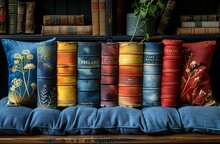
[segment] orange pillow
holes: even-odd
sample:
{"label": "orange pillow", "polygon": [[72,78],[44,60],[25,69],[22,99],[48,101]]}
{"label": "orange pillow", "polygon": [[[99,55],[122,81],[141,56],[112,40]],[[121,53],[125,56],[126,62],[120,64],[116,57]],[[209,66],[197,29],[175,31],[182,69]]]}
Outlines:
{"label": "orange pillow", "polygon": [[180,99],[182,102],[192,104],[190,105],[207,106],[216,105],[216,102],[212,95],[212,91],[211,87],[210,82],[209,72],[211,64],[212,56],[215,50],[216,45],[216,41],[214,40],[206,40],[208,41],[204,41],[189,43],[183,43],[183,73],[181,79],[181,94]]}

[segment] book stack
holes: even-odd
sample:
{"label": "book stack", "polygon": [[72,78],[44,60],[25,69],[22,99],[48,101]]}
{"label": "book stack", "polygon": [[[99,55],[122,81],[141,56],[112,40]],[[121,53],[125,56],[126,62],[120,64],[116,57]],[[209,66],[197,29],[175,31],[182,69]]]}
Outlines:
{"label": "book stack", "polygon": [[162,68],[163,50],[164,46],[162,42],[144,42],[144,51],[143,70],[143,97],[142,106],[145,107],[154,106],[158,106],[160,105],[161,85]]}
{"label": "book stack", "polygon": [[100,66],[101,56],[100,58],[101,50],[101,46],[99,42],[78,42],[77,61],[77,101],[78,105],[100,107]]}
{"label": "book stack", "polygon": [[77,47],[77,43],[75,42],[65,42],[57,41],[57,105],[60,107],[75,106],[76,104],[76,63]]}
{"label": "book stack", "polygon": [[109,42],[107,43],[102,43],[101,48],[101,107],[117,106],[118,104],[118,50],[118,43]]}
{"label": "book stack", "polygon": [[176,34],[180,35],[187,34],[219,34],[220,32],[220,23],[218,18],[216,14],[206,14],[202,15],[181,15],[180,18],[180,27],[177,28],[176,33]]}
{"label": "book stack", "polygon": [[179,103],[180,89],[181,83],[180,83],[182,71],[182,45],[183,41],[181,40],[164,39],[162,41],[164,45],[163,59],[162,66],[162,71],[161,90],[161,105],[164,106],[173,107],[177,107]]}
{"label": "book stack", "polygon": [[95,35],[106,35],[106,0],[91,0],[91,5],[92,21],[92,34]]}
{"label": "book stack", "polygon": [[134,42],[132,43],[126,42],[122,42],[120,43],[119,44],[119,81],[118,98],[118,102],[120,106],[135,107],[140,107],[142,104],[142,91],[143,71],[142,73],[143,67],[143,44]]}
{"label": "book stack", "polygon": [[44,15],[43,18],[43,23],[41,31],[42,36],[43,35],[91,35],[92,33],[92,26],[90,25],[84,25],[84,15]]}

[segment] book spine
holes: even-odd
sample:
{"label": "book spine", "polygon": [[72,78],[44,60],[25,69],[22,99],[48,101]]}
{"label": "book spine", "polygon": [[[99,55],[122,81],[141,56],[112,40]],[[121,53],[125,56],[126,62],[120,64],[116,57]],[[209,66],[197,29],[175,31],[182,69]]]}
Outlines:
{"label": "book spine", "polygon": [[56,42],[54,41],[52,42],[42,43],[38,43],[37,48],[37,55],[38,59],[37,68],[37,88],[38,92],[37,101],[37,105],[38,107],[47,108],[56,108],[57,106],[57,87],[56,82],[57,84],[56,73],[56,63],[57,59],[56,54]]}
{"label": "book spine", "polygon": [[77,76],[76,69],[76,63],[77,47],[77,43],[75,42],[65,42],[57,41],[57,106],[60,107],[75,106],[76,104],[76,74]]}
{"label": "book spine", "polygon": [[180,27],[176,29],[176,34],[178,35],[193,34],[220,34],[220,28],[218,27],[213,28],[211,27],[206,27],[198,28],[194,27],[190,28],[184,28]]}
{"label": "book spine", "polygon": [[0,33],[6,33],[7,32],[6,23],[6,4],[4,0],[2,2],[1,0],[0,7]]}
{"label": "book spine", "polygon": [[52,25],[84,25],[84,15],[44,15],[43,18],[43,25],[47,26]]}
{"label": "book spine", "polygon": [[25,27],[25,33],[28,34],[34,34],[35,32],[35,2],[26,2],[26,12]]}
{"label": "book spine", "polygon": [[143,70],[143,89],[142,87],[143,95],[143,99],[142,106],[144,107],[155,106],[159,106],[160,104],[161,87],[162,67],[163,51],[163,47],[164,47],[162,42],[144,42],[144,51]]}
{"label": "book spine", "polygon": [[8,34],[16,34],[17,20],[17,0],[8,0],[8,15],[7,13],[8,19],[8,23],[7,21],[8,25]]}
{"label": "book spine", "polygon": [[100,70],[101,56],[100,58],[101,52],[101,46],[99,42],[78,42],[77,61],[77,104],[80,105],[91,106],[96,107],[100,107],[100,75],[101,68]]}
{"label": "book spine", "polygon": [[142,91],[143,71],[142,73],[143,67],[143,44],[138,43],[134,43],[123,42],[119,43],[119,67],[118,94],[118,102],[119,106],[136,107],[140,107],[142,104]]}
{"label": "book spine", "polygon": [[202,15],[180,15],[180,19],[181,23],[183,21],[217,21],[218,19],[216,14],[206,14]]}
{"label": "book spine", "polygon": [[116,3],[116,16],[117,14],[116,19],[116,23],[115,25],[116,29],[116,33],[117,35],[121,35],[125,34],[125,28],[126,24],[125,23],[126,19],[125,16],[126,18],[125,11],[125,0],[117,0]]}
{"label": "book spine", "polygon": [[162,67],[162,71],[161,90],[161,105],[163,106],[172,107],[176,107],[180,104],[178,102],[179,100],[180,92],[180,88],[181,84],[180,83],[182,71],[182,62],[181,64],[182,58],[182,45],[183,41],[181,40],[176,40],[164,39],[162,41],[164,45],[163,60]]}
{"label": "book spine", "polygon": [[92,26],[90,25],[79,26],[65,25],[66,26],[62,25],[57,25],[55,26],[42,26],[41,33],[43,35],[92,35]]}
{"label": "book spine", "polygon": [[25,24],[26,10],[26,4],[27,3],[23,2],[18,1],[17,16],[17,28],[16,32],[19,33],[20,33],[24,34],[25,32]]}
{"label": "book spine", "polygon": [[173,11],[176,6],[176,1],[174,0],[168,0],[168,1],[164,10],[163,14],[162,14],[160,22],[158,26],[157,31],[156,33],[161,34],[165,34],[167,32],[167,28],[170,22],[172,14],[173,14]]}
{"label": "book spine", "polygon": [[91,0],[91,5],[92,19],[92,25],[93,33],[92,31],[93,35],[99,35],[100,33],[99,18],[99,0]]}
{"label": "book spine", "polygon": [[101,45],[101,107],[117,106],[118,104],[118,69],[119,71],[118,64],[118,58],[119,50],[118,43],[109,43],[111,42],[104,43],[104,41]]}
{"label": "book spine", "polygon": [[99,25],[100,35],[106,35],[106,0],[99,0]]}
{"label": "book spine", "polygon": [[189,22],[186,21],[182,21],[181,23],[181,27],[220,27],[220,22],[218,21],[187,21]]}

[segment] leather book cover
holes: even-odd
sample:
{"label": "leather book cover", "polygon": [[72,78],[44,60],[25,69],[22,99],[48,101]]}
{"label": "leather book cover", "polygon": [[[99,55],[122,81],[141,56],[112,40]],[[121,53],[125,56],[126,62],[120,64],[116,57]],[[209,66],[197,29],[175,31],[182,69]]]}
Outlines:
{"label": "leather book cover", "polygon": [[6,33],[7,31],[7,26],[6,23],[7,25],[6,18],[6,4],[5,0],[2,0],[0,3],[0,33]]}
{"label": "leather book cover", "polygon": [[94,28],[90,25],[85,25],[81,26],[75,25],[56,25],[50,26],[42,25],[41,28],[41,34],[44,35],[92,35],[92,28]]}
{"label": "leather book cover", "polygon": [[142,105],[143,107],[154,106],[159,106],[160,104],[161,86],[162,68],[163,54],[163,50],[164,46],[162,42],[144,42],[144,51],[143,70],[143,100]]}
{"label": "leather book cover", "polygon": [[116,15],[116,22],[115,20],[116,34],[119,35],[124,35],[125,33],[126,21],[125,8],[126,10],[125,4],[126,6],[125,1],[126,0],[117,0],[116,3],[116,9],[115,7],[116,13],[115,11]]}
{"label": "leather book cover", "polygon": [[104,41],[101,45],[101,107],[117,106],[118,104],[118,71],[119,65],[118,67],[119,48],[118,43],[110,42],[104,43]]}
{"label": "leather book cover", "polygon": [[25,32],[25,26],[26,12],[26,2],[22,2],[18,1],[17,14],[17,28],[16,32],[20,34],[24,34]]}
{"label": "leather book cover", "polygon": [[7,14],[8,18],[7,16],[8,31],[8,34],[16,34],[17,20],[17,0],[8,0]]}
{"label": "leather book cover", "polygon": [[182,69],[182,45],[183,41],[182,40],[178,40],[164,39],[162,41],[164,45],[163,61],[162,66],[162,74],[161,93],[161,105],[164,106],[173,107],[177,107],[179,104],[180,88],[180,84]]}
{"label": "leather book cover", "polygon": [[56,53],[56,41],[51,41],[53,42],[46,42],[38,43],[37,48],[37,58],[38,56],[37,63],[37,94],[38,92],[37,101],[37,105],[38,107],[47,108],[56,108],[57,106],[57,87],[56,68],[56,64],[57,58]]}
{"label": "leather book cover", "polygon": [[34,34],[35,32],[35,2],[26,2],[26,12],[25,27],[25,33],[28,34]]}
{"label": "leather book cover", "polygon": [[125,42],[121,42],[120,44],[119,42],[119,79],[118,84],[119,88],[118,97],[118,103],[120,106],[133,107],[140,107],[142,104],[142,91],[139,90],[142,88],[143,74],[142,72],[143,68],[143,44],[137,43],[136,42],[132,43]]}
{"label": "leather book cover", "polygon": [[57,106],[60,107],[75,106],[76,104],[76,79],[77,75],[76,66],[77,44],[76,42],[65,42],[57,41],[57,86]]}
{"label": "leather book cover", "polygon": [[77,104],[80,105],[100,107],[100,80],[101,74],[100,76],[101,66],[101,46],[100,42],[77,42],[77,69]]}
{"label": "leather book cover", "polygon": [[95,35],[100,35],[100,28],[99,23],[100,25],[99,20],[99,0],[91,0],[91,5],[92,19],[92,34]]}
{"label": "leather book cover", "polygon": [[100,35],[106,35],[106,0],[99,0],[99,25]]}
{"label": "leather book cover", "polygon": [[83,14],[81,15],[44,15],[43,18],[43,25],[47,26],[54,25],[84,25],[84,16]]}

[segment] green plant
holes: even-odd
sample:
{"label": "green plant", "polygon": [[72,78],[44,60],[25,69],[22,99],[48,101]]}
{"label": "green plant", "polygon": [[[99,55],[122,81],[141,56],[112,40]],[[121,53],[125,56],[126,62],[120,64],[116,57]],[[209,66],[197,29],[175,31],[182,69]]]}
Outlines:
{"label": "green plant", "polygon": [[[131,6],[134,10],[134,14],[139,17],[136,23],[133,34],[130,40],[130,42],[134,40],[133,39],[136,33],[137,29],[145,30],[142,28],[144,28],[146,24],[150,17],[150,16],[155,19],[158,17],[162,9],[164,9],[165,5],[162,1],[163,0],[138,0],[140,1],[135,0],[132,4]],[[144,37],[141,42],[146,41],[144,40],[148,41],[150,37],[150,32],[149,34],[146,30],[145,33]]]}

